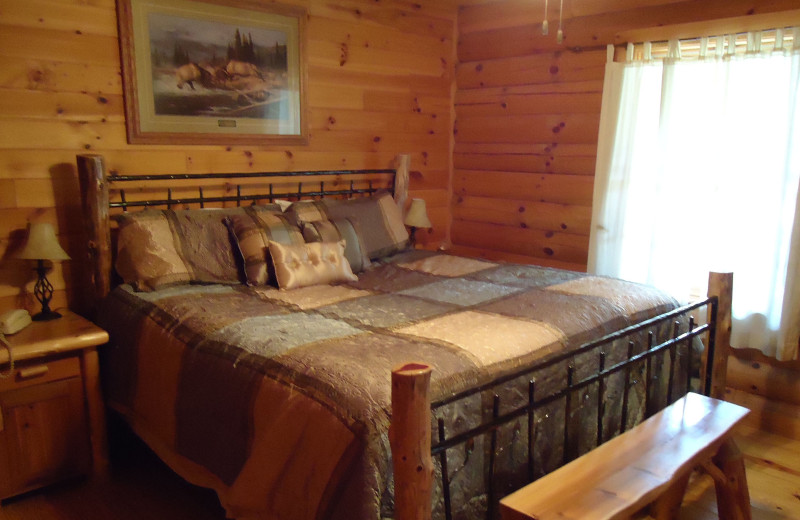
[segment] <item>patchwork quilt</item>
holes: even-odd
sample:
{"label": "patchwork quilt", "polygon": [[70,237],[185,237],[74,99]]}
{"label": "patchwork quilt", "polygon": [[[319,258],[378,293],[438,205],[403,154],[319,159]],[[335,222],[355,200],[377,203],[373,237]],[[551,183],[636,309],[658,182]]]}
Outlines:
{"label": "patchwork quilt", "polygon": [[390,420],[390,372],[405,362],[423,362],[433,366],[431,387],[434,399],[474,386],[677,306],[674,300],[652,288],[612,279],[533,266],[498,263],[413,250],[396,255],[359,274],[359,281],[289,290],[229,285],[177,285],[150,292],[136,292],[129,286],[119,286],[107,297],[99,321],[110,333],[113,343],[104,351],[103,378],[109,403],[126,417],[138,434],[174,469],[190,481],[216,490],[229,517],[243,519],[378,519],[392,514],[391,464],[387,433]]}

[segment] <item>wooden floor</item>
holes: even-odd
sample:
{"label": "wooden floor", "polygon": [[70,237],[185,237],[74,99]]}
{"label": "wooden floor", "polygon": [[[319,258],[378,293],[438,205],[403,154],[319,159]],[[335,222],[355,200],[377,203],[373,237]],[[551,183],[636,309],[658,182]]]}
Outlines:
{"label": "wooden floor", "polygon": [[[0,520],[222,520],[226,516],[213,493],[190,485],[175,475],[136,439],[123,432],[115,433],[112,444],[112,472],[107,478],[91,480],[80,479],[4,501],[0,510]],[[800,441],[767,432],[748,426],[738,429],[736,439],[746,458],[746,467],[754,520],[800,519]],[[680,516],[681,520],[717,519],[714,487],[710,477],[696,474],[692,479]]]}
{"label": "wooden floor", "polygon": [[[738,445],[745,456],[747,477],[750,494],[753,520],[800,519],[800,440],[792,439],[745,426],[739,429],[735,438]],[[709,476],[695,473],[688,489],[679,518],[683,520],[704,520],[717,518],[716,499],[713,482]]]}

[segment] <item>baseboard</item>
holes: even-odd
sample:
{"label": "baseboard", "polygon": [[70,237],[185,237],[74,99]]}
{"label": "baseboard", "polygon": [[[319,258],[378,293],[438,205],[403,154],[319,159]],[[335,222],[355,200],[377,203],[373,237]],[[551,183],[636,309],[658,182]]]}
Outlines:
{"label": "baseboard", "polygon": [[752,427],[792,439],[800,440],[800,406],[782,401],[770,399],[766,397],[734,388],[727,388],[725,400],[749,408],[751,412],[744,422]]}

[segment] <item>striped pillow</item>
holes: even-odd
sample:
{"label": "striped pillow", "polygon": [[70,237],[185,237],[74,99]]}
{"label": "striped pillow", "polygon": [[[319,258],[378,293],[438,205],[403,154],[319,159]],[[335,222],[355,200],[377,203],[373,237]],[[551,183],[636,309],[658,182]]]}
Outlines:
{"label": "striped pillow", "polygon": [[365,250],[358,223],[346,218],[341,219],[323,220],[303,223],[302,228],[303,236],[306,242],[334,242],[345,241],[344,255],[354,273],[360,272],[369,266],[370,262]]}
{"label": "striped pillow", "polygon": [[244,262],[244,268],[246,280],[249,285],[263,285],[274,282],[274,269],[270,262],[269,247],[269,241],[292,245],[301,245],[305,243],[300,229],[291,223],[285,216],[275,212],[255,211],[248,208],[245,214],[232,216],[227,220],[228,226],[236,238],[236,242]]}
{"label": "striped pillow", "polygon": [[406,248],[409,240],[408,233],[403,222],[402,213],[389,192],[379,192],[373,196],[343,200],[331,199],[324,199],[320,201],[301,201],[292,204],[285,214],[290,219],[300,225],[304,223],[322,220],[346,219],[359,223],[366,253],[369,259],[373,260],[394,254]]}

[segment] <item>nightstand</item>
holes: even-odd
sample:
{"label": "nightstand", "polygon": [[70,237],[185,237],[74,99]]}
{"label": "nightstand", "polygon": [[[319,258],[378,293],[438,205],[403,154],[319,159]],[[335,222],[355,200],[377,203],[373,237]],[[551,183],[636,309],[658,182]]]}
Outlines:
{"label": "nightstand", "polygon": [[[60,310],[63,317],[52,321],[34,322],[17,334],[5,337],[11,345],[15,366],[12,376],[0,380],[0,500],[73,476],[104,472],[108,464],[105,416],[99,380],[97,347],[108,342],[108,333],[82,317],[67,310]],[[6,348],[0,348],[0,372],[8,373],[8,354]]]}

